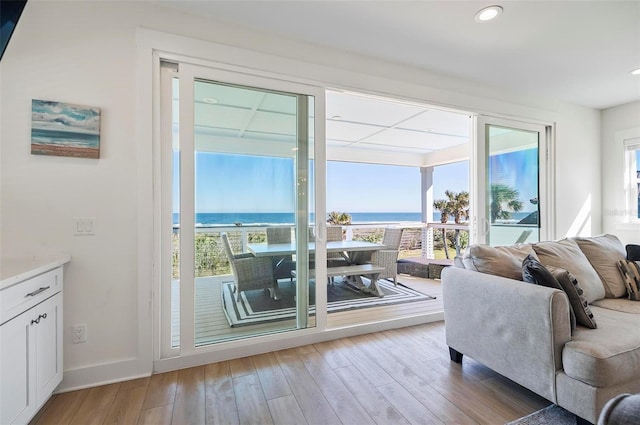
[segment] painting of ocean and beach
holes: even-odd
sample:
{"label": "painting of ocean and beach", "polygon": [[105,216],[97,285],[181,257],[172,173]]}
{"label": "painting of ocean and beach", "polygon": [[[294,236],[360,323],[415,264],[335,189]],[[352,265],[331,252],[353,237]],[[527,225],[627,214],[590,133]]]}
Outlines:
{"label": "painting of ocean and beach", "polygon": [[80,158],[99,158],[100,149],[100,108],[76,105],[58,102],[32,99],[32,108],[31,154],[65,156]]}

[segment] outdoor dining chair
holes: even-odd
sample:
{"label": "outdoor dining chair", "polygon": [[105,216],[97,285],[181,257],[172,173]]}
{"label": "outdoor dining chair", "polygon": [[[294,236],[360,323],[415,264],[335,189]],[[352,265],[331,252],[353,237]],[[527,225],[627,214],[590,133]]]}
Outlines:
{"label": "outdoor dining chair", "polygon": [[240,302],[240,292],[259,289],[268,289],[271,297],[277,300],[277,283],[274,278],[271,259],[268,257],[256,257],[250,253],[234,254],[227,234],[222,232],[221,236],[224,249],[229,260],[234,279],[234,291],[236,295],[236,302]]}
{"label": "outdoor dining chair", "polygon": [[[336,267],[348,265],[348,261],[344,258],[342,254],[338,252],[327,252],[327,267]],[[343,241],[343,231],[342,226],[327,226],[326,228],[327,242],[336,241]],[[334,283],[334,277],[330,277],[328,280],[330,285]]]}
{"label": "outdoor dining chair", "polygon": [[[292,276],[291,272],[296,269],[296,264],[291,255],[287,255],[285,256],[273,257],[272,260],[274,279],[278,280],[279,279],[287,278],[292,282]],[[267,244],[290,243],[292,242],[292,228],[288,226],[282,226],[278,227],[267,227],[266,230]]]}
{"label": "outdoor dining chair", "polygon": [[395,287],[397,284],[397,264],[400,246],[402,238],[403,229],[389,228],[385,228],[382,244],[386,247],[380,250],[374,251],[371,257],[371,263],[375,266],[383,267],[386,269],[379,276],[380,279],[392,279]]}

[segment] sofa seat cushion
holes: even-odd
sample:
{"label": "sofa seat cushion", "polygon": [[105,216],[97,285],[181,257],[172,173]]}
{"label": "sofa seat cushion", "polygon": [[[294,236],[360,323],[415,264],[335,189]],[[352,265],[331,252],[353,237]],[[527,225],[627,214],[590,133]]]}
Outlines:
{"label": "sofa seat cushion", "polygon": [[570,239],[564,239],[559,241],[540,242],[533,245],[533,250],[535,251],[540,262],[547,267],[552,266],[568,270],[577,280],[584,292],[584,296],[590,304],[597,300],[605,298],[605,293],[604,284],[576,242]]}
{"label": "sofa seat cushion", "polygon": [[[606,299],[598,300],[591,305],[607,309],[634,314],[640,315],[640,302],[635,302],[627,299],[621,298],[612,299],[610,298],[604,298]],[[640,323],[637,325],[640,326]],[[640,332],[640,329],[637,331]]]}
{"label": "sofa seat cushion", "polygon": [[597,319],[598,329],[588,329],[579,325],[572,336],[572,340],[564,346],[562,354],[563,368],[565,373],[570,377],[595,387],[609,387],[640,379],[640,315],[613,310],[592,305],[591,309]]}

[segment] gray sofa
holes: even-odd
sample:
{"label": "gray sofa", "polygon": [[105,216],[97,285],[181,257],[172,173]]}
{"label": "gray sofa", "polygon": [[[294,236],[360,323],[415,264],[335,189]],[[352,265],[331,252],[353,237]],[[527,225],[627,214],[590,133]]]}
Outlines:
{"label": "gray sofa", "polygon": [[[602,235],[588,238],[575,238],[532,244],[520,244],[508,247],[470,246],[461,258],[456,258],[454,266],[443,270],[442,279],[446,338],[452,361],[461,362],[466,355],[571,412],[584,420],[595,423],[606,402],[620,393],[640,393],[640,302],[627,300],[625,282],[617,267],[617,262],[625,257],[624,247],[614,235]],[[564,291],[522,281],[522,261],[530,255],[546,267],[560,267],[569,271],[577,279],[597,327],[593,329],[578,324],[572,333],[570,311],[575,310]]]}

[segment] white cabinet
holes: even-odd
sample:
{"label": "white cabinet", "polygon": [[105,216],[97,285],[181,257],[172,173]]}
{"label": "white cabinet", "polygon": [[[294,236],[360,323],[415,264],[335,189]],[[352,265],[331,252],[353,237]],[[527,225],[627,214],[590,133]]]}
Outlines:
{"label": "white cabinet", "polygon": [[62,380],[63,362],[62,348],[63,338],[63,320],[62,265],[51,270],[18,282],[9,282],[5,279],[0,287],[0,424],[26,424],[49,398],[56,387]]}

